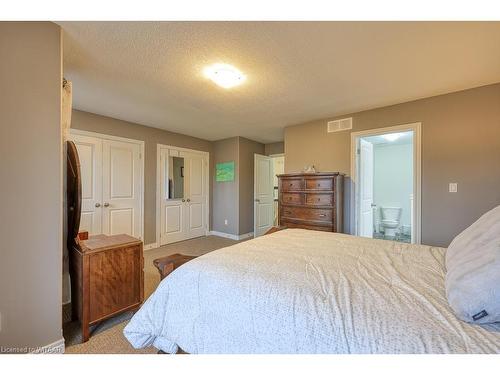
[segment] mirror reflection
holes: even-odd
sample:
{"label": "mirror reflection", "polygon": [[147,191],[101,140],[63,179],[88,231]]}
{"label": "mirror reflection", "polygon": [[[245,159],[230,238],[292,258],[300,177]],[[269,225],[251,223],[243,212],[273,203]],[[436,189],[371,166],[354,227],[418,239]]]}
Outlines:
{"label": "mirror reflection", "polygon": [[184,158],[181,157],[169,156],[169,163],[168,167],[169,175],[169,190],[168,199],[182,199],[184,196]]}

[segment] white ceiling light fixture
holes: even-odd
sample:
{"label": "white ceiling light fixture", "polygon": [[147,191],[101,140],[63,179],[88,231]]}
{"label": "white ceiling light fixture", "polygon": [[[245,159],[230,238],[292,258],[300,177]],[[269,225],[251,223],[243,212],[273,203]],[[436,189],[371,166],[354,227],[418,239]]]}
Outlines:
{"label": "white ceiling light fixture", "polygon": [[400,133],[391,133],[389,134],[383,134],[382,137],[386,140],[391,142],[395,141],[401,137],[403,135]]}
{"label": "white ceiling light fixture", "polygon": [[226,89],[232,88],[241,84],[246,80],[246,76],[240,71],[236,68],[228,64],[217,63],[213,65],[209,66],[204,69],[204,75],[218,85]]}

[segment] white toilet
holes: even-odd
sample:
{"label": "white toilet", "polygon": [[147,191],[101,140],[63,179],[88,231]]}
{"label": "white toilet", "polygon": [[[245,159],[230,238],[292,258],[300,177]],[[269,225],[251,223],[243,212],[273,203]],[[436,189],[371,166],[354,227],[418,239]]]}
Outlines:
{"label": "white toilet", "polygon": [[402,208],[398,207],[381,207],[381,226],[383,229],[385,237],[395,237],[397,228],[399,227],[401,218]]}

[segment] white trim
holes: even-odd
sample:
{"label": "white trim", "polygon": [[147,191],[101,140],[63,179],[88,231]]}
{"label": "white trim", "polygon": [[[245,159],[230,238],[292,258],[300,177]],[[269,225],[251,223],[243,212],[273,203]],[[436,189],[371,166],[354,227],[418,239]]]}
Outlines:
{"label": "white trim", "polygon": [[414,182],[413,186],[414,202],[414,207],[413,218],[414,228],[411,228],[415,235],[411,242],[421,244],[421,207],[422,203],[421,199],[422,163],[421,157],[422,141],[422,127],[420,122],[412,123],[395,126],[380,128],[365,130],[366,131],[351,132],[351,144],[350,177],[352,182],[351,197],[351,233],[357,235],[358,231],[358,226],[356,216],[358,211],[356,195],[357,163],[357,156],[356,151],[357,139],[361,137],[384,134],[390,132],[394,132],[413,131],[413,142]]}
{"label": "white trim", "polygon": [[161,246],[160,234],[161,220],[161,200],[160,196],[161,190],[160,182],[161,176],[161,150],[166,149],[190,152],[200,154],[206,157],[207,159],[206,188],[207,188],[206,201],[206,224],[205,235],[209,235],[210,211],[209,199],[210,195],[210,154],[209,152],[161,144],[158,143],[156,153],[156,237],[156,245]]}
{"label": "white trim", "polygon": [[30,351],[30,354],[64,354],[65,350],[65,342],[64,338],[61,338],[61,339],[42,347],[35,348],[35,349]]}
{"label": "white trim", "polygon": [[140,166],[141,171],[140,186],[140,193],[142,198],[140,201],[141,205],[140,212],[142,227],[141,240],[144,241],[145,229],[144,211],[145,181],[145,142],[140,140],[133,139],[115,136],[94,132],[71,128],[70,127],[69,135],[80,135],[109,140],[132,143],[140,145],[140,157],[141,161]]}
{"label": "white trim", "polygon": [[251,238],[254,236],[254,232],[251,232],[239,235],[230,234],[222,232],[214,231],[210,231],[209,234],[210,235],[226,238],[234,240],[242,240],[244,239]]}
{"label": "white trim", "polygon": [[146,251],[158,248],[159,247],[157,243],[155,242],[156,243],[152,243],[145,245],[143,245],[143,250]]}

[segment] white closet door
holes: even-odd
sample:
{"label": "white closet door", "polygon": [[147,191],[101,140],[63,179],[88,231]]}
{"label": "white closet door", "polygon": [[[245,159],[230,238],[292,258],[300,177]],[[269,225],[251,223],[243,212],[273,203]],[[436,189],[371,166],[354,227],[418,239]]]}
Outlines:
{"label": "white closet door", "polygon": [[139,144],[110,140],[103,140],[103,176],[102,211],[103,233],[108,235],[121,234],[128,234],[142,240],[141,203],[142,196],[141,187],[142,166],[141,159],[141,148]]}
{"label": "white closet door", "polygon": [[169,176],[170,169],[174,167],[172,157],[181,157],[178,151],[162,148],[160,151],[160,246],[166,244],[183,240],[187,238],[185,220],[185,194],[181,197],[175,199],[173,192],[171,192],[173,198],[169,199],[169,188],[173,189],[173,185],[169,184],[170,179]]}
{"label": "white closet door", "polygon": [[185,171],[185,181],[184,185],[186,200],[186,210],[185,221],[187,237],[192,238],[198,237],[206,235],[206,230],[207,226],[206,219],[207,205],[206,203],[208,194],[207,189],[208,160],[206,156],[202,154],[187,152],[183,152]]}
{"label": "white closet door", "polygon": [[81,168],[82,190],[82,208],[80,226],[80,231],[88,231],[90,235],[101,234],[102,232],[102,165],[102,140],[94,137],[79,135],[71,135],[70,139],[75,143],[78,153]]}

